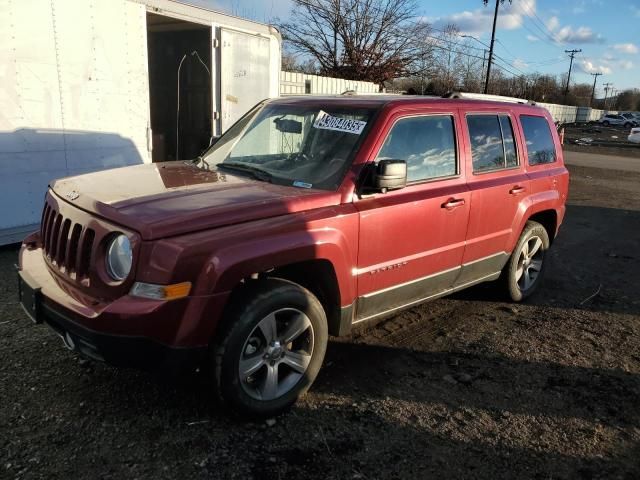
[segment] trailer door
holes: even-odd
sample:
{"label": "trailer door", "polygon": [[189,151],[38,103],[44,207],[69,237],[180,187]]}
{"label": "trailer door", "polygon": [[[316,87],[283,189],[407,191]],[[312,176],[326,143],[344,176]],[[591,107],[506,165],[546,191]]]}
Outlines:
{"label": "trailer door", "polygon": [[221,33],[221,111],[221,120],[222,132],[224,132],[252,107],[270,96],[270,41],[268,37],[222,28]]}
{"label": "trailer door", "polygon": [[0,148],[0,245],[21,240],[28,231],[36,229],[40,221],[44,193],[52,180],[66,176],[110,168],[149,162],[149,112],[147,71],[145,6],[128,1],[86,0],[81,2],[60,0],[39,0],[4,2],[0,0]]}

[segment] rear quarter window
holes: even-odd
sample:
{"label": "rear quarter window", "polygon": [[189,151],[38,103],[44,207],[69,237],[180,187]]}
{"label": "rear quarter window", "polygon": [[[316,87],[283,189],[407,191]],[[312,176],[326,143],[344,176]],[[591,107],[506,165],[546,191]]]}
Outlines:
{"label": "rear quarter window", "polygon": [[545,117],[522,115],[520,118],[526,144],[528,160],[529,165],[535,165],[551,163],[555,162],[557,158],[555,147],[548,121]]}

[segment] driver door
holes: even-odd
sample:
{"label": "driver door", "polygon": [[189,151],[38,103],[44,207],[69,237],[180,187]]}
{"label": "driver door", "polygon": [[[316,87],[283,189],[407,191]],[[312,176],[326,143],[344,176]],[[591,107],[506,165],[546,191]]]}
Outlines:
{"label": "driver door", "polygon": [[360,216],[359,249],[357,275],[358,295],[356,322],[374,318],[439,294],[451,288],[460,272],[470,207],[470,195],[466,185],[464,169],[460,165],[460,145],[456,131],[462,131],[457,110],[450,110],[398,115],[389,121],[385,139],[374,160],[398,159],[407,161],[407,186],[403,189],[376,194],[359,199],[355,204]]}

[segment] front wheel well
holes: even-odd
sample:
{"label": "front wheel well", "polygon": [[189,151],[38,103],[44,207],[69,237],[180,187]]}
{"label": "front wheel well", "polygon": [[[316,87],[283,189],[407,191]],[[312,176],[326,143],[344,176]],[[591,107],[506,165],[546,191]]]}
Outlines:
{"label": "front wheel well", "polygon": [[[334,335],[340,335],[341,310],[340,305],[340,292],[334,267],[330,261],[323,259],[313,259],[280,266],[265,272],[256,273],[244,279],[233,289],[228,301],[229,307],[239,301],[243,301],[243,298],[255,283],[268,278],[274,278],[283,279],[299,285],[310,291],[320,302],[325,312],[328,324],[329,334]],[[227,315],[228,306],[223,316]]]}
{"label": "front wheel well", "polygon": [[288,280],[304,287],[316,296],[324,308],[328,323],[329,331],[330,335],[336,335],[336,326],[339,324],[341,312],[340,305],[340,293],[336,274],[333,266],[330,261],[323,259],[315,259],[313,260],[303,261],[278,267],[264,274],[264,276]]}
{"label": "front wheel well", "polygon": [[550,242],[554,240],[557,228],[557,214],[555,210],[543,210],[545,211],[538,212],[532,215],[527,220],[536,222],[540,224],[544,227],[547,232]]}

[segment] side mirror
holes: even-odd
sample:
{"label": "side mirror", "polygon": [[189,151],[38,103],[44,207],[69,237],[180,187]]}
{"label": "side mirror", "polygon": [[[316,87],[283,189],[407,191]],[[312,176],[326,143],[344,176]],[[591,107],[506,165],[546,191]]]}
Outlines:
{"label": "side mirror", "polygon": [[384,193],[388,190],[400,189],[406,187],[407,175],[407,165],[405,160],[380,160],[377,165],[373,174],[373,189],[380,191]]}

